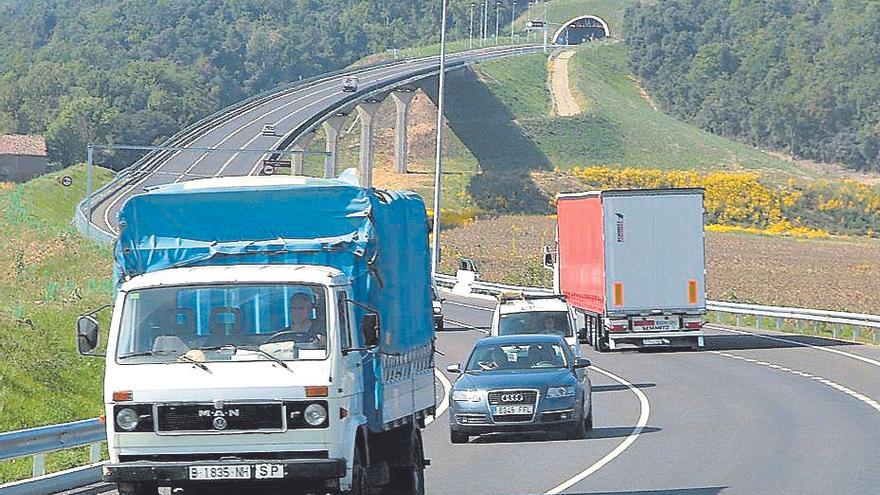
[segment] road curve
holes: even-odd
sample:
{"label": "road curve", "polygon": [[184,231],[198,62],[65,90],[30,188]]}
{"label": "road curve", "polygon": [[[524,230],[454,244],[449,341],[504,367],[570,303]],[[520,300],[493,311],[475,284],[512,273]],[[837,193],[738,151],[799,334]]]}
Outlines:
{"label": "road curve", "polygon": [[[607,455],[620,447],[636,428],[643,409],[639,399],[630,389],[596,370],[590,371],[594,389],[595,427],[587,439],[575,441],[537,434],[482,437],[462,446],[449,443],[448,410],[431,423],[424,432],[426,455],[432,462],[425,475],[428,495],[505,494],[544,494],[587,471],[593,472],[558,493],[589,495],[631,494],[714,495],[773,493],[822,494],[875,494],[880,483],[880,471],[876,470],[875,451],[880,442],[880,412],[864,402],[812,377],[824,377],[872,399],[880,397],[879,367],[846,355],[880,361],[880,348],[784,334],[744,334],[713,326],[707,333],[707,350],[699,352],[617,352],[600,354],[585,346],[581,350],[597,367],[625,380],[642,391],[650,405],[650,416],[640,436],[610,461],[590,471]],[[474,342],[484,336],[490,320],[492,304],[484,300],[445,295],[444,310],[447,330],[438,334],[438,369],[465,360]]]}
{"label": "road curve", "polygon": [[[286,149],[297,137],[313,128],[333,113],[375,93],[436,75],[439,69],[439,57],[427,57],[341,72],[272,93],[247,103],[236,105],[194,126],[168,141],[165,146],[194,148],[253,149]],[[153,153],[121,179],[94,198],[90,218],[93,226],[107,238],[115,236],[115,217],[126,198],[157,185],[203,177],[251,175],[257,172],[257,163],[264,157],[260,154],[225,151],[204,152],[196,151],[166,151]],[[494,47],[453,54],[447,57],[448,71],[465,65],[535,51],[538,47]],[[359,93],[342,93],[342,82],[350,73],[359,76]],[[279,137],[260,135],[264,123],[274,123]]]}

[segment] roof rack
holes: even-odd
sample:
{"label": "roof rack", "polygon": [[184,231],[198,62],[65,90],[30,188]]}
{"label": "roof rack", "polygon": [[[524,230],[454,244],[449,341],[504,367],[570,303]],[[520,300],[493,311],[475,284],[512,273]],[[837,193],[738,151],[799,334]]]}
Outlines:
{"label": "roof rack", "polygon": [[502,292],[496,295],[500,303],[501,303],[517,300],[527,301],[525,300],[551,299],[557,299],[565,301],[564,295],[560,294],[529,294],[522,290],[518,291],[508,291]]}

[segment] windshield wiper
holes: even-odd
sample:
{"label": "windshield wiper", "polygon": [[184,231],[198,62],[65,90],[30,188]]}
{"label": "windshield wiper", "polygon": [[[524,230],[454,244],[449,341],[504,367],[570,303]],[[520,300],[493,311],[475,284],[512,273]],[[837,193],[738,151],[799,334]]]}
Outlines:
{"label": "windshield wiper", "polygon": [[171,353],[168,351],[157,351],[150,350],[146,351],[126,354],[118,356],[118,359],[124,359],[132,357],[138,357],[160,355],[165,355]]}
{"label": "windshield wiper", "polygon": [[263,356],[277,363],[286,369],[292,372],[289,366],[281,359],[256,346],[238,346],[234,344],[227,344],[220,346],[198,348],[199,350],[206,351],[213,351],[225,349],[232,349],[236,351],[241,350],[245,350],[258,353]]}
{"label": "windshield wiper", "polygon": [[177,356],[177,360],[182,360],[193,364],[207,372],[211,373],[210,369],[202,362],[195,359],[191,357],[186,354],[182,354]]}

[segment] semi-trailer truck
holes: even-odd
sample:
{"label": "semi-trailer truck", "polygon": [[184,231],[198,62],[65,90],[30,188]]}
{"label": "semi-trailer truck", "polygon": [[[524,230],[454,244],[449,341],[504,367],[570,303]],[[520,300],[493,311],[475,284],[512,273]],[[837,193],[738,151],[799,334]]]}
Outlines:
{"label": "semi-trailer truck", "polygon": [[[365,189],[347,180],[294,177],[252,177],[196,180],[160,187],[131,198],[119,212],[114,274],[118,285],[106,346],[104,396],[110,462],[104,467],[104,480],[117,483],[122,495],[156,494],[158,487],[209,494],[221,486],[255,494],[275,487],[299,493],[423,493],[425,465],[420,430],[435,410],[434,343],[426,212],[422,199],[412,193]],[[79,352],[94,355],[100,329],[93,315],[84,315],[76,322]]]}
{"label": "semi-trailer truck", "polygon": [[698,188],[627,190],[610,190],[557,195],[557,243],[555,260],[550,249],[544,261],[555,269],[554,284],[556,292],[564,295],[571,306],[583,315],[582,339],[600,351],[632,347],[702,347],[704,343],[702,328],[705,311],[704,190]]}

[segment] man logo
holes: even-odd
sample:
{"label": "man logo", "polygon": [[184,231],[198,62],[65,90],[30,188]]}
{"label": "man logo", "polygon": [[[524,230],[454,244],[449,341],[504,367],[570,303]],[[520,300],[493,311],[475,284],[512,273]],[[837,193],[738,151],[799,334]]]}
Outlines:
{"label": "man logo", "polygon": [[217,430],[224,430],[227,426],[227,422],[225,418],[223,417],[215,417],[213,420],[213,427]]}

